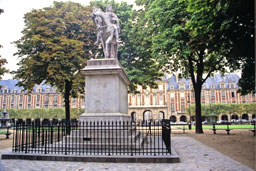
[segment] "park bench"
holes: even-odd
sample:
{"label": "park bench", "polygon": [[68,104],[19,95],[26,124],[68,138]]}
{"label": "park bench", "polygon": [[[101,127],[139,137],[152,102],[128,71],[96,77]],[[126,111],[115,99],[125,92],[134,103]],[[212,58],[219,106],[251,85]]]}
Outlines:
{"label": "park bench", "polygon": [[229,136],[231,130],[233,130],[229,128],[230,123],[229,125],[229,123],[226,124],[227,128],[226,129],[224,128],[217,128],[215,127],[215,123],[213,123],[213,129],[212,129],[215,135],[216,133],[216,131],[219,130],[225,130]]}
{"label": "park bench", "polygon": [[[171,124],[171,130],[183,130],[183,134],[185,134],[185,129],[186,131],[185,127],[188,126],[189,128],[189,124]],[[183,126],[181,127],[179,127],[179,126]],[[176,126],[177,126],[178,126],[177,128]]]}
{"label": "park bench", "polygon": [[254,122],[251,124],[254,125],[254,129],[249,129],[249,131],[253,132],[254,136],[256,135],[256,123]]}
{"label": "park bench", "polygon": [[[0,133],[1,134],[5,134],[6,135],[6,139],[9,139],[9,135],[11,135],[11,132],[8,130],[12,127],[7,126],[4,126],[0,127]],[[1,131],[1,130],[3,130],[5,131]]]}

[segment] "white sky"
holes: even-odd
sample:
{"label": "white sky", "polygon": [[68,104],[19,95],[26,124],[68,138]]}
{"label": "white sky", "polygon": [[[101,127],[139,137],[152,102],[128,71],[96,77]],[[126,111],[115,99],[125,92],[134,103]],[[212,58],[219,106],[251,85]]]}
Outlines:
{"label": "white sky", "polygon": [[[15,64],[18,62],[17,56],[13,56],[13,54],[18,51],[17,50],[15,46],[11,42],[15,41],[21,38],[22,34],[21,33],[24,27],[24,22],[23,18],[25,13],[29,12],[33,9],[39,9],[50,6],[53,4],[54,0],[5,0],[0,0],[0,8],[5,10],[4,11],[0,16],[0,43],[3,47],[4,48],[0,48],[0,53],[1,57],[7,59],[8,63],[4,66],[11,71],[16,69],[19,67]],[[89,4],[89,0],[72,0],[70,1],[76,2],[78,2],[83,5]],[[6,74],[3,76],[3,80],[8,79],[12,79],[12,76],[10,74]],[[135,0],[116,0],[119,1],[126,1],[130,4],[134,3]],[[70,0],[55,0],[56,1],[68,1]]]}

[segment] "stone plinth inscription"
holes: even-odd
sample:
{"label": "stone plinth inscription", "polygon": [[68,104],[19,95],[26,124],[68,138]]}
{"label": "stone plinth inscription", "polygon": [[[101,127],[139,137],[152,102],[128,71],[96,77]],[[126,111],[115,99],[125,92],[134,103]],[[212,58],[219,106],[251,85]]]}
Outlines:
{"label": "stone plinth inscription", "polygon": [[88,95],[86,91],[86,101],[88,98],[88,104],[86,107],[86,111],[89,113],[103,113],[108,112],[113,113],[118,111],[117,106],[113,104],[116,104],[118,99],[116,95],[117,91],[116,92],[117,85],[116,76],[107,75],[101,76],[94,75],[96,76],[91,76],[89,81],[88,81],[86,85],[86,89],[90,87],[90,92],[89,90]]}

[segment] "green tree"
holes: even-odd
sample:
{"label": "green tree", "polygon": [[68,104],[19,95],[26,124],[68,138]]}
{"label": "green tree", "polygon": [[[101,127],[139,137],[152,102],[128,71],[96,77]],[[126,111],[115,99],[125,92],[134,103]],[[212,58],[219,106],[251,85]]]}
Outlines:
{"label": "green tree", "polygon": [[[207,15],[210,9],[205,10],[200,13],[194,12],[188,8],[188,1],[170,0],[136,0],[137,5],[143,5],[143,10],[140,10],[141,17],[137,20],[143,24],[140,24],[139,31],[146,34],[141,34],[140,40],[146,44],[147,51],[151,51],[151,57],[161,64],[163,69],[181,72],[180,76],[185,77],[190,77],[193,84],[195,94],[196,116],[196,133],[203,133],[201,115],[201,92],[202,86],[209,76],[215,71],[220,71],[224,72],[227,62],[224,54],[226,50],[224,44],[220,41],[216,43],[211,38],[215,35],[214,30],[210,30],[209,28],[200,27],[198,26],[196,30],[190,25],[196,25],[198,21],[194,18],[201,17],[200,22],[207,23],[208,21]],[[213,49],[209,49],[209,47],[214,47]],[[145,33],[147,31],[150,33]]]}
{"label": "green tree", "polygon": [[[91,46],[95,39],[94,28],[93,23],[89,15],[91,12],[91,8],[82,6],[80,4],[71,2],[54,2],[52,6],[37,10],[33,10],[24,15],[25,27],[23,31],[23,37],[14,43],[17,45],[18,51],[16,54],[20,58],[20,62],[18,63],[19,69],[13,72],[16,76],[13,78],[20,80],[17,86],[22,86],[29,91],[32,90],[35,84],[41,84],[44,80],[46,84],[49,84],[57,88],[59,92],[61,92],[65,100],[65,105],[66,119],[69,124],[70,120],[70,96],[75,97],[79,93],[84,93],[84,79],[80,71],[86,64],[86,60],[93,57],[94,50]],[[69,134],[69,129],[66,130]]]}
{"label": "green tree", "polygon": [[[7,60],[1,57],[1,54],[0,56],[0,80],[1,80],[3,75],[9,71],[3,66],[6,64],[7,64]],[[4,12],[4,10],[2,9],[0,9],[0,14]],[[1,48],[2,48],[1,44],[0,47]]]}
{"label": "green tree", "polygon": [[[207,0],[190,0],[186,1],[188,6],[187,10],[193,14],[187,26],[196,33],[200,33],[201,36],[205,36],[209,35],[208,30],[212,30],[214,34],[208,37],[213,40],[214,45],[222,45],[216,47],[218,48],[222,46],[226,48],[226,50],[224,54],[228,61],[231,70],[242,69],[242,76],[238,83],[241,88],[240,91],[243,94],[247,94],[255,91],[255,74],[251,74],[255,69],[255,61],[254,57],[255,41],[254,29],[255,27],[254,14],[255,1],[251,0],[234,1],[230,0],[223,1],[221,0],[215,0],[211,1]],[[209,46],[209,50],[217,51],[220,52],[220,51],[212,46]]]}
{"label": "green tree", "polygon": [[[137,85],[142,85],[144,89],[147,86],[153,87],[157,87],[156,80],[160,80],[164,74],[160,70],[159,66],[156,61],[151,58],[149,52],[142,48],[141,43],[138,39],[139,33],[134,26],[134,22],[137,17],[137,12],[133,10],[133,6],[129,5],[125,2],[118,3],[112,0],[93,0],[95,1],[90,1],[90,5],[100,8],[104,11],[107,5],[111,3],[113,10],[120,20],[121,28],[120,40],[121,40],[118,53],[118,58],[120,62],[124,68],[131,82],[129,89],[130,92],[136,92]],[[103,57],[102,49],[98,52],[98,56]]]}

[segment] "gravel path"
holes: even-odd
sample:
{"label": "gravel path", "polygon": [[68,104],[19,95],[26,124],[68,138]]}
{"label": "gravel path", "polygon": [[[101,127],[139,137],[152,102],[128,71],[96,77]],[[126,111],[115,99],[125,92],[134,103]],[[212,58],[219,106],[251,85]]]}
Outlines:
{"label": "gravel path", "polygon": [[[164,164],[153,164],[133,163],[94,163],[72,162],[39,161],[17,160],[0,160],[0,171],[66,171],[76,171],[74,170],[83,171],[99,171],[103,170],[116,171],[156,171],[168,171],[172,170],[177,171],[235,171],[253,171],[246,166],[241,164],[234,160],[214,150],[189,137],[172,137],[172,144],[180,157],[180,163]],[[1,150],[0,153],[6,153],[10,151],[10,148],[5,150]]]}

